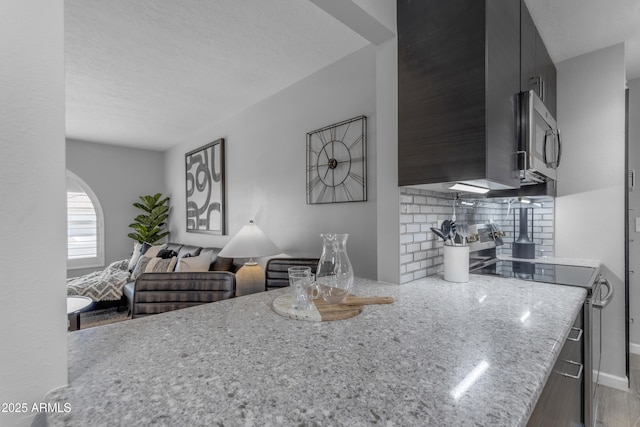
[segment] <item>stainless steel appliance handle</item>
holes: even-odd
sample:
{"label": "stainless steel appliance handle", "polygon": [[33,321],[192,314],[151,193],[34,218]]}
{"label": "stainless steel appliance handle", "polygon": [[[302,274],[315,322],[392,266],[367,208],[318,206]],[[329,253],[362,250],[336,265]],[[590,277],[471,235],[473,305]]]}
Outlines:
{"label": "stainless steel appliance handle", "polygon": [[608,305],[613,296],[614,292],[613,288],[608,280],[604,277],[600,276],[598,280],[599,283],[607,287],[607,294],[602,298],[598,300],[593,302],[593,307],[600,309],[602,309]]}
{"label": "stainless steel appliance handle", "polygon": [[564,362],[568,363],[575,366],[579,366],[579,369],[577,374],[576,375],[568,374],[569,373],[559,371],[558,373],[566,377],[572,378],[575,379],[580,379],[582,375],[584,367],[582,363],[575,362],[568,360],[564,360]]}
{"label": "stainless steel appliance handle", "polygon": [[[562,146],[560,133],[558,129],[551,129],[553,130],[546,131],[544,136],[542,152],[543,152],[543,161],[545,165],[551,168],[555,169],[559,166],[562,150]],[[552,135],[556,144],[556,155],[554,161],[549,161],[547,155],[547,140]]]}
{"label": "stainless steel appliance handle", "polygon": [[578,331],[578,333],[577,337],[573,338],[569,336],[568,335],[567,340],[574,341],[572,342],[577,342],[581,340],[583,334],[583,330],[579,328],[573,327],[572,326],[571,331]]}
{"label": "stainless steel appliance handle", "polygon": [[543,157],[543,161],[546,166],[551,167],[550,163],[547,158],[547,144],[548,138],[550,134],[550,131],[546,131],[544,135],[542,151]]}
{"label": "stainless steel appliance handle", "polygon": [[561,158],[562,150],[562,144],[561,135],[559,129],[556,129],[557,137],[557,158],[555,164],[555,168],[559,167]]}

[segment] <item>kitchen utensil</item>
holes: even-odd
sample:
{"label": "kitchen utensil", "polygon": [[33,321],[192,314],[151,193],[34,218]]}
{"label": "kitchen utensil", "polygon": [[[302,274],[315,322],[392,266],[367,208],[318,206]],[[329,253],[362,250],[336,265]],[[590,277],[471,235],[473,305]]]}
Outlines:
{"label": "kitchen utensil", "polygon": [[439,229],[435,227],[431,227],[432,232],[442,239],[446,244],[447,238],[440,229]]}
{"label": "kitchen utensil", "polygon": [[467,239],[470,235],[470,230],[468,224],[464,223],[460,224],[456,224],[456,230],[457,234],[461,237],[463,246],[465,246],[468,244]]}
{"label": "kitchen utensil", "polygon": [[[442,222],[441,229],[442,233],[445,237],[446,241],[447,240],[451,239],[451,223],[449,220],[445,220]],[[453,245],[453,240],[452,243]]]}

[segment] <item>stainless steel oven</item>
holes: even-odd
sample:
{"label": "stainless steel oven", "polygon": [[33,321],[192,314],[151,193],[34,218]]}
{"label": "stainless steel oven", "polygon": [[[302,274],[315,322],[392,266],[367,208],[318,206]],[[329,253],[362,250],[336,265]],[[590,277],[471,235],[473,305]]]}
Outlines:
{"label": "stainless steel oven", "polygon": [[550,264],[545,263],[540,259],[524,260],[497,260],[493,263],[486,261],[480,266],[471,272],[476,273],[518,278],[524,280],[563,285],[582,287],[588,292],[584,303],[582,336],[583,342],[583,358],[582,381],[584,403],[582,410],[583,416],[581,421],[585,426],[594,427],[597,417],[598,379],[600,367],[601,349],[600,335],[601,325],[601,311],[613,297],[613,289],[606,278],[602,276],[597,268],[585,266]]}

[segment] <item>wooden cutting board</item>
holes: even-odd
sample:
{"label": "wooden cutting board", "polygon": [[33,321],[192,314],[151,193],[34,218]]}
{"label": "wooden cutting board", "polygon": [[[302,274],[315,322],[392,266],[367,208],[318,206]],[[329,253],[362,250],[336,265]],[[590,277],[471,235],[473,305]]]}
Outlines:
{"label": "wooden cutting board", "polygon": [[276,298],[273,303],[273,308],[275,312],[285,317],[299,320],[316,321],[327,321],[342,320],[356,316],[363,311],[364,305],[377,304],[389,304],[394,302],[393,297],[358,297],[354,295],[349,295],[344,303],[336,304],[328,304],[321,298],[313,299],[314,305],[310,310],[294,310],[291,308],[292,298],[290,294],[285,294]]}

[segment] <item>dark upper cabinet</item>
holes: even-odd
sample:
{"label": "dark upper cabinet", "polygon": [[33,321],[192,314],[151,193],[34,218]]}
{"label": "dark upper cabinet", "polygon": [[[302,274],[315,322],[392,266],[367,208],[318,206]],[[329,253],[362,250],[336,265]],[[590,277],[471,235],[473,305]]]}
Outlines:
{"label": "dark upper cabinet", "polygon": [[511,0],[397,0],[398,49],[398,154],[399,186],[464,181],[495,188],[514,188],[520,186],[516,168],[516,97],[520,89],[520,2]]}
{"label": "dark upper cabinet", "polygon": [[538,95],[552,115],[556,117],[557,106],[556,89],[556,68],[551,59],[549,54],[529,12],[524,0],[521,0],[521,91],[535,90]]}

